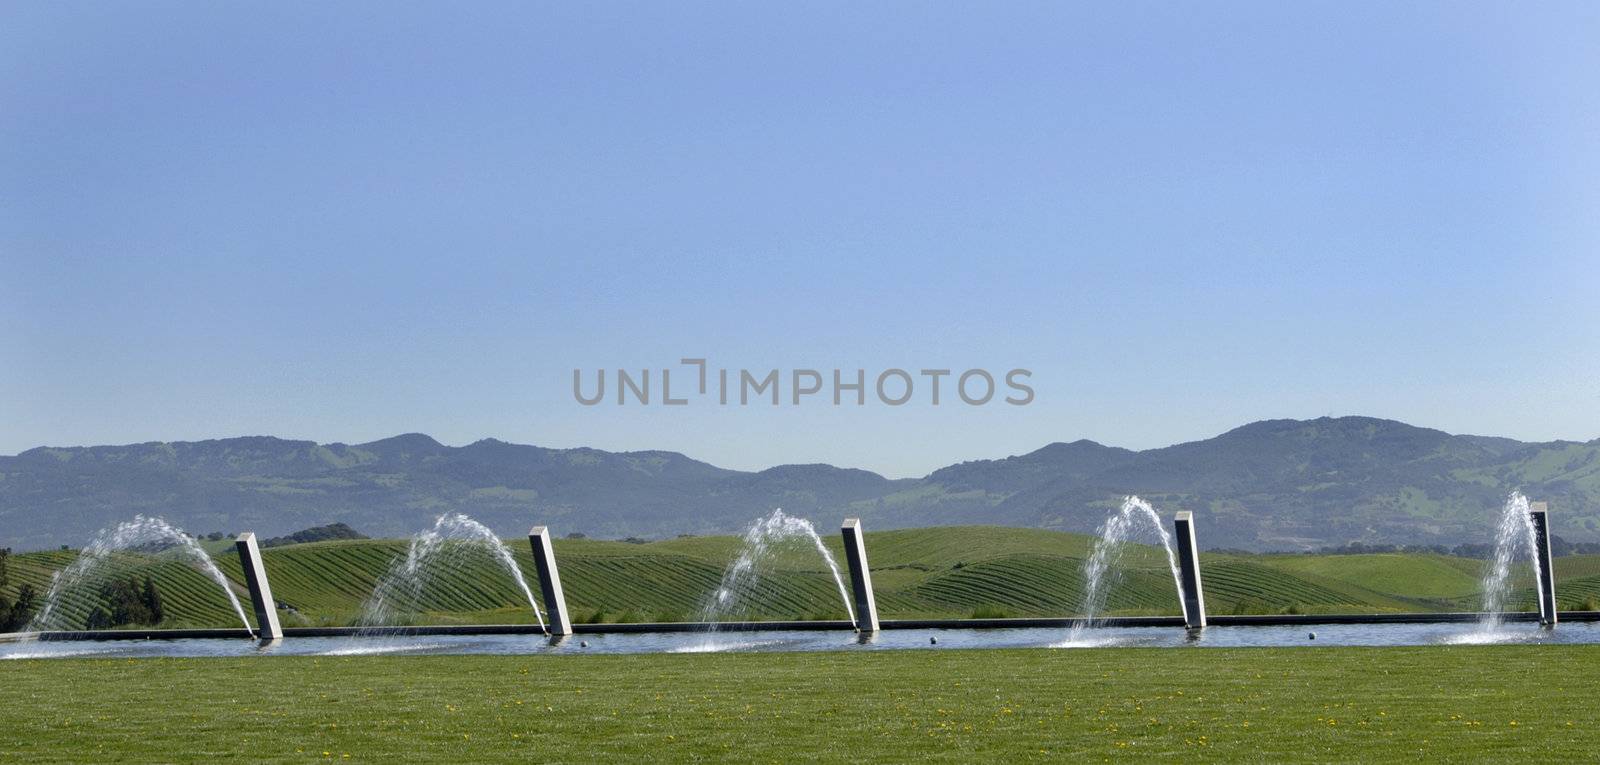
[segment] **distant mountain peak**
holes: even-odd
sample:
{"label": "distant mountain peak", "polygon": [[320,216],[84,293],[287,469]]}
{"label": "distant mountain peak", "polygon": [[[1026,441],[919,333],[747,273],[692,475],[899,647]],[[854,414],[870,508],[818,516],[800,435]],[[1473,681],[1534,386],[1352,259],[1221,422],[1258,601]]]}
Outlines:
{"label": "distant mountain peak", "polygon": [[1070,442],[1053,442],[1022,456],[1040,456],[1090,452],[1110,451],[1115,452],[1129,452],[1129,450],[1118,447],[1111,447],[1089,439],[1080,439]]}
{"label": "distant mountain peak", "polygon": [[1394,420],[1364,416],[1323,416],[1307,420],[1289,419],[1270,419],[1253,422],[1229,430],[1216,437],[1223,439],[1269,435],[1293,434],[1316,437],[1373,437],[1398,433],[1450,437],[1447,433]]}
{"label": "distant mountain peak", "polygon": [[427,434],[413,432],[398,435],[358,445],[359,448],[372,449],[440,450],[445,446]]}
{"label": "distant mountain peak", "polygon": [[883,476],[874,472],[856,468],[844,468],[825,463],[794,463],[775,466],[759,471],[757,475],[764,476],[792,478],[837,475],[846,475],[862,477],[870,477],[878,480],[887,481]]}

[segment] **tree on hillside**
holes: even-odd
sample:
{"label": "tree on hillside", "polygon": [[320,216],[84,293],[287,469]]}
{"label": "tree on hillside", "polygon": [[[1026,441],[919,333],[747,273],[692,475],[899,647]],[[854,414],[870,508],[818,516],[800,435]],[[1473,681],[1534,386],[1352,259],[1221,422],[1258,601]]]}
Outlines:
{"label": "tree on hillside", "polygon": [[149,615],[151,624],[159,624],[164,620],[164,613],[160,593],[150,576],[146,574],[141,594],[141,600]]}
{"label": "tree on hillside", "polygon": [[21,630],[31,619],[36,605],[37,597],[36,592],[32,585],[25,583],[19,587],[17,599],[9,608],[9,616],[0,616],[0,632],[7,632]]}
{"label": "tree on hillside", "polygon": [[334,523],[326,525],[310,528],[282,537],[269,538],[261,543],[262,548],[332,540],[367,539],[367,537],[344,523]]}
{"label": "tree on hillside", "polygon": [[12,602],[5,592],[9,582],[9,559],[11,551],[9,548],[0,548],[0,632],[10,632],[19,630],[30,620],[36,598],[35,592],[31,585],[25,583],[19,587],[16,601]]}
{"label": "tree on hillside", "polygon": [[142,585],[133,578],[113,580],[102,587],[101,594],[106,606],[96,608],[96,613],[90,613],[90,629],[136,625],[157,625],[163,617],[159,591],[152,579],[147,576]]}
{"label": "tree on hillside", "polygon": [[12,605],[5,593],[9,577],[8,569],[10,548],[0,548],[0,632],[11,631],[9,624]]}

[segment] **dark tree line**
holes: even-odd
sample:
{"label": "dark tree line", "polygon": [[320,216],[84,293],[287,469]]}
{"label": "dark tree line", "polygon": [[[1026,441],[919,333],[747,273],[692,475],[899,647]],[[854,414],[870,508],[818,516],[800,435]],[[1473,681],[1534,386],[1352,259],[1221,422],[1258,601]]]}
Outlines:
{"label": "dark tree line", "polygon": [[[1451,546],[1439,544],[1434,545],[1372,544],[1353,542],[1345,545],[1318,548],[1305,554],[1326,555],[1345,555],[1383,553],[1430,553],[1468,558],[1488,559],[1494,555],[1494,545],[1486,543],[1468,543]],[[1551,553],[1554,557],[1595,554],[1600,553],[1600,542],[1571,542],[1553,533],[1550,539]]]}
{"label": "dark tree line", "polygon": [[104,604],[96,607],[89,615],[86,626],[90,629],[104,629],[129,625],[157,625],[165,618],[159,589],[147,574],[142,584],[134,578],[112,580],[102,587],[101,594]]}
{"label": "dark tree line", "polygon": [[37,597],[35,590],[30,584],[23,583],[18,589],[15,603],[5,594],[9,583],[9,558],[11,551],[8,547],[0,550],[0,632],[9,632],[21,630],[28,622],[36,605]]}
{"label": "dark tree line", "polygon": [[334,523],[326,525],[310,528],[281,537],[268,538],[260,543],[263,548],[330,540],[353,540],[369,538],[344,523]]}

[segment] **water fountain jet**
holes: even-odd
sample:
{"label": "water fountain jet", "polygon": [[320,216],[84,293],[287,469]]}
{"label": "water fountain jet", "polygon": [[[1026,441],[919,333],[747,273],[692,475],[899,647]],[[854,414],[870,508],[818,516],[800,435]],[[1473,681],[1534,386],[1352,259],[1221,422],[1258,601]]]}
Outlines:
{"label": "water fountain jet", "polygon": [[541,632],[548,632],[544,617],[533,594],[508,548],[491,530],[464,514],[453,513],[440,516],[432,527],[412,537],[405,556],[395,561],[376,585],[363,607],[359,623],[363,627],[387,626],[401,613],[419,610],[430,584],[445,572],[457,570],[465,564],[464,555],[474,549],[486,551],[517,585],[537,619]]}
{"label": "water fountain jet", "polygon": [[1535,582],[1543,578],[1540,557],[1537,553],[1539,540],[1528,499],[1518,491],[1512,491],[1504,504],[1497,525],[1494,553],[1483,580],[1482,618],[1477,631],[1479,637],[1488,637],[1501,634],[1506,607],[1511,591],[1512,569],[1517,558],[1524,555],[1534,567]]}
{"label": "water fountain jet", "polygon": [[1129,495],[1099,529],[1099,537],[1084,567],[1084,601],[1082,613],[1070,631],[1069,642],[1079,642],[1085,629],[1093,627],[1105,606],[1109,590],[1107,575],[1122,558],[1130,536],[1140,527],[1155,530],[1163,547],[1180,603],[1184,596],[1183,580],[1171,537],[1162,524],[1158,514],[1150,503],[1136,496]]}
{"label": "water fountain jet", "polygon": [[726,616],[737,611],[740,601],[748,597],[761,580],[774,544],[791,539],[809,540],[830,570],[852,626],[857,624],[856,614],[836,561],[810,522],[775,509],[770,515],[757,521],[743,535],[740,555],[725,570],[719,586],[706,601],[701,613],[701,621],[712,625],[711,629]]}
{"label": "water fountain jet", "polygon": [[172,550],[198,568],[223,591],[245,630],[254,635],[244,610],[229,582],[209,555],[190,536],[161,518],[136,515],[132,520],[101,530],[70,565],[55,572],[39,613],[29,623],[25,631],[43,632],[70,628],[60,622],[66,617],[62,612],[62,603],[83,584],[95,582],[104,575],[103,570],[114,563],[113,554],[155,548],[162,552]]}

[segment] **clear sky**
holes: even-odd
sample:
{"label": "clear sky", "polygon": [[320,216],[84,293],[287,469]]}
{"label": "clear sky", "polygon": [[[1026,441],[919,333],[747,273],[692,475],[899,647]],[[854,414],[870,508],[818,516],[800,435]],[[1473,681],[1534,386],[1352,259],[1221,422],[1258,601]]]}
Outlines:
{"label": "clear sky", "polygon": [[[417,430],[456,445],[487,437],[552,446],[677,450],[731,468],[823,461],[903,476],[1081,437],[1138,449],[1206,437],[1255,419],[1364,413],[1472,434],[1589,440],[1600,429],[1600,3],[1360,3],[1142,4],[729,3],[725,4],[91,3],[8,3],[0,13],[0,449],[270,434],[351,443]],[[572,369],[662,367],[690,355],[730,368],[1030,368],[1037,399],[1029,406],[578,406],[571,393]]]}

